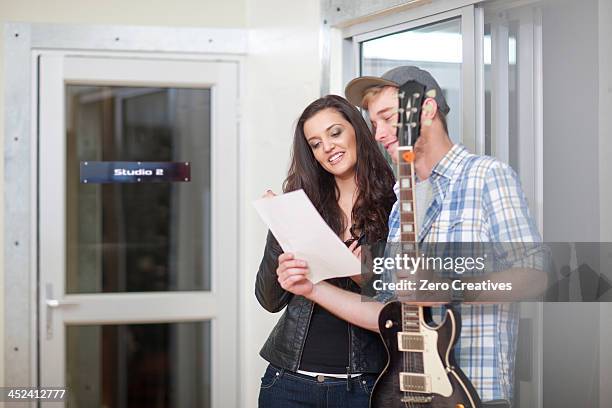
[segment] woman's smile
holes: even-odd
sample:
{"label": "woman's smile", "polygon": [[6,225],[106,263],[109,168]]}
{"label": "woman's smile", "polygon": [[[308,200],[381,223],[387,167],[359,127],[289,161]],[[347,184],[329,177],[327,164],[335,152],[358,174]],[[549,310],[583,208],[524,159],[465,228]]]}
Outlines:
{"label": "woman's smile", "polygon": [[344,152],[338,152],[333,154],[329,157],[328,162],[333,165],[339,164],[338,163],[342,160],[344,156]]}

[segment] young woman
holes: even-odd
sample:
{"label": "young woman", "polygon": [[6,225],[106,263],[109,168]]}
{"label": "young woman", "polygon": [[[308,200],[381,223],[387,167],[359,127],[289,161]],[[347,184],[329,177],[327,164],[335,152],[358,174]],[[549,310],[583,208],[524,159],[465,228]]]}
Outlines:
{"label": "young woman", "polygon": [[[273,236],[268,232],[267,243],[257,276],[255,292],[260,304],[271,313],[286,308],[261,351],[260,355],[270,363],[262,379],[258,406],[267,408],[318,407],[368,407],[370,393],[377,375],[383,368],[385,360],[384,347],[377,333],[358,327],[338,318],[304,297],[293,293],[300,292],[296,285],[313,285],[306,279],[279,279],[292,271],[300,272],[307,268],[305,262],[283,252]],[[313,102],[304,110],[297,123],[294,137],[291,166],[283,187],[284,192],[303,189],[326,222],[356,255],[360,254],[359,243],[386,241],[388,215],[396,198],[393,191],[394,178],[360,112],[340,96],[328,95]],[[360,287],[350,278],[338,278],[327,281],[332,284],[359,293]]]}

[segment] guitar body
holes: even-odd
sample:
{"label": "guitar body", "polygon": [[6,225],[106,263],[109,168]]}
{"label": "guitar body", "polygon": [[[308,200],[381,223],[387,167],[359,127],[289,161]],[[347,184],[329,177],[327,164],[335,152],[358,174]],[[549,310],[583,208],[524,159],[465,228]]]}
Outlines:
{"label": "guitar body", "polygon": [[[408,407],[439,408],[481,408],[481,402],[475,389],[455,361],[453,348],[461,331],[460,318],[452,307],[447,307],[445,318],[439,326],[434,327],[430,307],[420,307],[421,334],[429,338],[425,343],[429,343],[435,350],[428,350],[427,355],[422,362],[422,367],[425,374],[431,378],[430,386],[436,389],[436,383],[446,383],[438,388],[445,390],[445,394],[406,392],[401,391],[400,380],[401,373],[406,371],[405,351],[399,350],[398,335],[402,330],[402,302],[390,302],[384,307],[379,316],[379,323],[380,333],[388,353],[388,361],[387,366],[376,381],[370,401],[370,408],[404,408]],[[427,398],[427,402],[407,402],[406,398]],[[434,369],[436,365],[441,365],[444,371]],[[450,383],[450,394],[448,387]]]}

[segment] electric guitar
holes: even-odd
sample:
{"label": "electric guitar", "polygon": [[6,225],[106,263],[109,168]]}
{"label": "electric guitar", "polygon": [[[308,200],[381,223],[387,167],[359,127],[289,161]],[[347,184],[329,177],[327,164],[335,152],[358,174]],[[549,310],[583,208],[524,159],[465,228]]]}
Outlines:
{"label": "electric guitar", "polygon": [[[431,308],[397,301],[386,304],[380,313],[378,321],[381,336],[388,352],[388,363],[375,384],[370,401],[370,408],[481,408],[481,401],[474,387],[458,366],[454,358],[454,346],[461,332],[460,315],[450,306],[446,306],[444,321],[435,327],[431,314]],[[418,253],[418,229],[414,194],[415,178],[413,146],[420,133],[422,104],[427,97],[435,97],[435,90],[427,92],[425,86],[415,81],[410,81],[399,88],[398,127],[399,156],[398,173],[400,196],[401,245],[403,254],[415,257]]]}

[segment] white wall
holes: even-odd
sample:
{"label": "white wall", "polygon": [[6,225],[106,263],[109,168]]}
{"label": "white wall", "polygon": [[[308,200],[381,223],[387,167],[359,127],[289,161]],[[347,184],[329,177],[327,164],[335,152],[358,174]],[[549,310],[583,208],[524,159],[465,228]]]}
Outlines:
{"label": "white wall", "polygon": [[[56,0],[52,1],[36,0],[0,0],[0,32],[4,33],[4,22],[38,22],[61,23],[126,25],[180,26],[242,28],[246,26],[246,0],[177,0],[172,3],[161,0],[108,0],[103,2],[92,0]],[[4,193],[0,199],[0,350],[4,351],[4,253]],[[0,152],[4,152],[4,37],[0,35]],[[4,153],[0,157],[0,191],[4,191]],[[4,384],[4,359],[0,356],[0,384]]]}
{"label": "white wall", "polygon": [[266,364],[258,355],[260,349],[280,314],[273,315],[265,311],[258,303],[254,295],[254,281],[263,250],[266,230],[251,205],[251,201],[260,197],[267,187],[279,193],[289,162],[289,149],[292,138],[293,126],[304,107],[319,96],[319,1],[293,2],[278,0],[259,0],[247,2],[247,22],[250,35],[246,74],[246,94],[242,104],[244,124],[242,183],[242,206],[243,232],[241,236],[240,249],[242,269],[241,274],[241,315],[243,319],[239,327],[245,340],[241,353],[241,372],[243,387],[241,398],[241,407],[256,407],[260,380]]}
{"label": "white wall", "polygon": [[238,28],[246,25],[246,0],[178,0],[172,3],[165,0],[107,0],[103,2],[95,0],[57,0],[53,1],[37,0],[0,0],[0,21],[38,22],[115,24],[132,25],[185,26]]}

